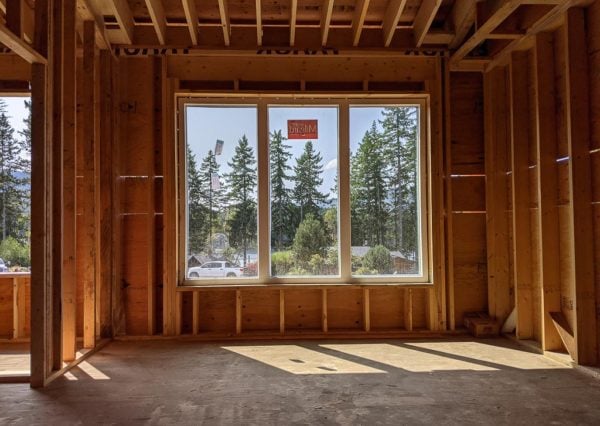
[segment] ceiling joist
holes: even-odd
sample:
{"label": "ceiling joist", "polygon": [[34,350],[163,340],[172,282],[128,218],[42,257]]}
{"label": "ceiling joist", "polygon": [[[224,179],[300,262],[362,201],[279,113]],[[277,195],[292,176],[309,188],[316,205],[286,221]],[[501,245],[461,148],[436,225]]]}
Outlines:
{"label": "ceiling joist", "polygon": [[509,16],[521,5],[522,1],[520,0],[495,0],[486,2],[488,17],[469,39],[464,42],[452,56],[450,62],[455,63],[461,60],[471,52],[476,47],[486,39],[489,34],[493,31]]}
{"label": "ceiling joist", "polygon": [[[93,21],[95,29],[95,37],[96,43],[100,49],[109,49],[111,44],[106,33],[106,30],[103,18],[95,9],[92,3],[88,0],[77,0],[77,12],[81,21]],[[83,34],[83,27],[81,27],[81,34]]]}
{"label": "ceiling joist", "polygon": [[294,46],[295,42],[295,32],[296,28],[297,12],[297,1],[299,0],[290,0],[290,40],[289,42],[290,46]]}
{"label": "ceiling joist", "polygon": [[256,20],[257,42],[257,46],[262,46],[262,37],[263,33],[262,26],[262,13],[261,0],[255,0],[256,10]]}
{"label": "ceiling joist", "polygon": [[189,29],[192,45],[198,45],[198,15],[195,0],[182,0],[182,3],[186,19],[187,24]]}
{"label": "ceiling joist", "polygon": [[159,44],[164,45],[166,42],[166,17],[163,5],[161,0],[145,0],[146,5],[147,7],[153,24],[158,38]]}
{"label": "ceiling joist", "polygon": [[321,20],[321,42],[322,46],[326,46],[328,38],[333,10],[334,0],[323,0]]}
{"label": "ceiling joist", "polygon": [[388,5],[385,14],[383,21],[383,30],[384,46],[389,47],[393,38],[395,32],[400,18],[406,6],[407,0],[391,0]]}
{"label": "ceiling joist", "polygon": [[360,37],[363,29],[364,23],[369,5],[370,0],[358,0],[355,10],[353,18],[352,27],[352,34],[353,46],[358,46],[360,41]]}
{"label": "ceiling joist", "polygon": [[133,44],[134,40],[134,21],[132,13],[128,4],[126,0],[109,0],[109,2],[116,20],[121,30],[124,41],[128,44]]}
{"label": "ceiling joist", "polygon": [[456,49],[462,44],[472,26],[475,24],[476,16],[476,0],[456,0],[450,14],[450,21],[454,28],[455,34],[453,39],[449,45],[449,49]]}
{"label": "ceiling joist", "polygon": [[224,42],[225,46],[230,46],[231,39],[230,41],[231,30],[229,14],[227,0],[218,0],[219,10],[222,28],[223,30]]}
{"label": "ceiling joist", "polygon": [[442,3],[442,0],[423,0],[423,1],[414,21],[414,36],[416,47],[419,47],[423,44],[435,17]]}

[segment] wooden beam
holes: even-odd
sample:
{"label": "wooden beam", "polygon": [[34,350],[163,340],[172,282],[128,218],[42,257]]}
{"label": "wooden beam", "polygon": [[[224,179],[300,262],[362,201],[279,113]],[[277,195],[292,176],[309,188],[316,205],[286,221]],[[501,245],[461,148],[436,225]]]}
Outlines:
{"label": "wooden beam", "polygon": [[367,288],[363,288],[363,319],[364,331],[368,332],[371,330],[370,297],[370,290]]}
{"label": "wooden beam", "polygon": [[132,13],[130,8],[126,0],[110,0],[110,5],[112,8],[115,17],[123,35],[126,44],[133,44],[134,38],[133,30],[134,28],[134,21]]}
{"label": "wooden beam", "polygon": [[457,49],[463,42],[472,26],[475,24],[476,16],[476,0],[456,0],[450,14],[450,21],[453,25],[455,34],[453,39],[449,45],[449,49]]}
{"label": "wooden beam", "polygon": [[163,5],[161,0],[145,0],[146,5],[156,32],[160,46],[166,44],[166,17]]}
{"label": "wooden beam", "polygon": [[541,289],[542,325],[542,349],[546,351],[561,349],[561,341],[557,331],[554,327],[550,313],[560,311],[561,307],[559,233],[556,187],[558,182],[556,161],[557,155],[557,145],[555,75],[554,68],[554,45],[553,36],[549,33],[540,33],[535,37],[534,56],[534,112],[535,118],[537,191],[538,205],[537,218],[539,233],[538,254]]}
{"label": "wooden beam", "polygon": [[[49,98],[52,90],[52,80],[49,76],[47,64],[35,63],[32,67],[31,92],[32,111],[31,126],[31,279],[31,313],[30,317],[31,341],[31,358],[30,365],[31,387],[38,388],[44,386],[52,370],[52,342],[53,338],[51,325],[53,317],[52,294],[52,278],[51,269],[52,262],[51,227],[50,216],[46,213],[51,211],[51,164],[52,142],[49,124],[51,123],[51,103]],[[52,0],[36,0],[34,47],[44,56],[48,55],[49,45],[53,43],[49,23],[51,18]]]}
{"label": "wooden beam", "polygon": [[39,63],[46,64],[47,62],[46,58],[38,52],[30,45],[11,31],[6,25],[0,22],[0,42],[29,63]]}
{"label": "wooden beam", "polygon": [[383,39],[385,47],[389,47],[393,38],[395,32],[400,18],[406,6],[407,0],[390,0],[385,13],[383,21]]}
{"label": "wooden beam", "polygon": [[181,125],[183,117],[179,117],[180,122],[175,122],[175,115],[173,98],[175,90],[175,83],[169,79],[163,86],[162,108],[165,112],[163,118],[164,122],[163,127],[162,149],[163,157],[162,161],[163,187],[163,245],[162,249],[163,261],[163,273],[162,277],[163,289],[163,335],[175,335],[175,316],[173,307],[175,302],[178,274],[177,236],[178,232],[177,217],[177,177],[176,160],[178,156],[178,144],[174,144],[171,136],[174,132],[176,127]]}
{"label": "wooden beam", "polygon": [[490,0],[489,5],[488,17],[483,23],[468,40],[461,45],[451,58],[451,62],[455,63],[461,60],[471,52],[476,47],[485,40],[490,33],[495,29],[512,13],[520,6],[520,0]]}
{"label": "wooden beam", "polygon": [[52,96],[52,121],[51,125],[52,133],[52,175],[51,179],[52,191],[52,233],[53,237],[51,241],[52,247],[52,303],[53,316],[52,321],[53,332],[52,349],[52,370],[61,370],[63,361],[62,352],[62,340],[63,336],[62,323],[62,312],[61,307],[62,303],[63,239],[63,153],[62,98],[63,94],[62,87],[63,48],[62,50],[63,38],[63,8],[64,0],[53,0],[52,5],[52,44],[49,55],[52,59]]}
{"label": "wooden beam", "polygon": [[295,42],[296,23],[297,15],[297,6],[298,0],[290,0],[290,40],[289,42],[290,46],[294,46]]}
{"label": "wooden beam", "polygon": [[285,290],[281,289],[280,291],[279,289],[279,327],[280,333],[281,335],[285,334]]}
{"label": "wooden beam", "polygon": [[448,45],[454,40],[455,36],[454,32],[450,32],[438,30],[430,30],[430,31],[426,33],[424,37],[423,44],[430,45]]}
{"label": "wooden beam", "polygon": [[225,46],[229,46],[230,44],[231,29],[229,13],[228,9],[227,0],[218,0],[220,18],[221,20],[221,24],[223,32],[224,42]]}
{"label": "wooden beam", "polygon": [[235,296],[236,300],[236,313],[235,317],[236,321],[235,332],[238,335],[242,333],[242,297],[241,292],[240,290],[236,290]]}
{"label": "wooden beam", "polygon": [[96,339],[96,259],[97,255],[96,244],[99,234],[96,228],[96,188],[95,184],[96,176],[95,166],[96,162],[96,154],[95,92],[96,76],[95,25],[94,21],[84,21],[83,26],[83,91],[82,95],[83,133],[83,189],[80,193],[82,197],[82,219],[83,225],[81,230],[84,250],[80,254],[83,258],[80,263],[83,267],[82,275],[83,279],[83,340],[84,348],[94,348]]}
{"label": "wooden beam", "polygon": [[262,26],[262,15],[261,0],[255,0],[256,14],[256,20],[257,42],[257,46],[262,46],[263,29]]}
{"label": "wooden beam", "polygon": [[414,38],[416,47],[420,47],[423,43],[428,32],[442,3],[442,0],[423,0],[421,6],[418,11],[414,21]]}
{"label": "wooden beam", "polygon": [[76,349],[76,337],[77,286],[76,263],[77,252],[76,245],[76,202],[76,140],[77,136],[76,125],[77,108],[76,85],[76,58],[77,54],[76,29],[76,0],[64,0],[63,21],[63,50],[62,97],[63,155],[62,175],[63,179],[63,275],[62,303],[63,321],[63,360],[68,362],[75,359]]}
{"label": "wooden beam", "polygon": [[328,38],[333,10],[334,0],[323,0],[323,3],[321,13],[321,24],[320,22],[321,30],[321,45],[326,47]]}
{"label": "wooden beam", "polygon": [[570,159],[569,163],[571,252],[573,253],[573,264],[570,270],[572,283],[575,283],[575,308],[576,318],[574,330],[576,349],[574,360],[581,365],[595,365],[598,360],[597,348],[595,292],[595,274],[592,199],[592,182],[590,148],[591,144],[589,82],[588,53],[584,10],[578,7],[567,10],[565,28],[567,41],[565,45],[566,81],[566,111],[568,154]]}
{"label": "wooden beam", "polygon": [[446,286],[447,292],[446,301],[446,309],[448,321],[448,330],[455,330],[456,326],[455,309],[455,297],[454,240],[453,185],[452,181],[453,167],[452,122],[453,117],[451,103],[453,98],[451,88],[451,74],[447,59],[443,60],[443,96],[444,102],[442,115],[445,123],[444,155],[445,167],[444,166],[445,176],[444,186],[446,191],[445,198],[445,215],[446,220],[445,229],[445,246]]}
{"label": "wooden beam", "polygon": [[484,101],[485,153],[486,193],[486,214],[488,293],[488,307],[490,316],[503,323],[510,312],[510,289],[508,229],[508,183],[507,179],[508,161],[509,126],[508,109],[508,81],[507,70],[504,66],[484,75]]}
{"label": "wooden beam", "polygon": [[369,5],[371,0],[358,0],[354,13],[352,24],[352,34],[353,46],[358,46],[360,41],[360,37],[363,29],[364,23]]}
{"label": "wooden beam", "polygon": [[192,45],[198,45],[198,15],[195,0],[182,0],[182,3],[191,39]]}
{"label": "wooden beam", "polygon": [[196,336],[199,332],[200,324],[200,292],[193,292],[192,315],[192,334]]}
{"label": "wooden beam", "polygon": [[92,20],[95,24],[95,38],[99,48],[102,49],[110,49],[111,45],[107,35],[103,17],[97,12],[90,0],[77,0],[77,6],[78,14],[81,21]]}
{"label": "wooden beam", "polygon": [[112,63],[113,59],[109,51],[100,51],[100,69],[99,73],[100,91],[100,123],[99,127],[100,133],[98,158],[100,162],[98,172],[100,178],[99,187],[100,200],[98,212],[100,216],[99,232],[100,236],[100,247],[98,251],[99,269],[99,278],[97,282],[101,289],[100,306],[100,336],[104,338],[111,337],[113,333],[112,322],[112,305],[111,301],[112,291],[112,275],[113,263],[117,260],[113,258],[112,235],[112,226],[113,220],[112,216],[113,202],[112,163],[113,156],[112,143],[113,137],[117,132],[114,125],[113,116],[115,112],[113,106],[113,96]]}
{"label": "wooden beam", "polygon": [[545,15],[536,21],[532,26],[528,28],[523,36],[514,40],[498,53],[490,63],[487,68],[488,71],[497,66],[506,63],[510,57],[511,52],[518,50],[527,49],[529,44],[531,43],[535,35],[562,21],[565,13],[569,8],[578,7],[584,7],[590,5],[595,0],[555,0],[544,4],[557,4]]}
{"label": "wooden beam", "polygon": [[328,290],[326,289],[322,289],[321,291],[322,295],[321,302],[321,310],[322,330],[325,333],[329,332],[328,331]]}
{"label": "wooden beam", "polygon": [[512,216],[513,238],[513,277],[515,285],[517,317],[516,338],[521,339],[533,339],[533,303],[531,261],[530,195],[529,173],[529,139],[530,135],[529,116],[529,54],[525,52],[515,52],[512,57],[510,68],[510,122],[511,126],[512,202],[513,212]]}
{"label": "wooden beam", "polygon": [[413,331],[413,304],[412,295],[413,289],[404,289],[404,328],[408,331]]}

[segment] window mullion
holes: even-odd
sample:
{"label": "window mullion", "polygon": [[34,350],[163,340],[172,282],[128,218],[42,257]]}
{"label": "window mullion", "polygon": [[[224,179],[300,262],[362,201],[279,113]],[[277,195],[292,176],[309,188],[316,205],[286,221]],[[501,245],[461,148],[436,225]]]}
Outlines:
{"label": "window mullion", "polygon": [[342,101],[339,107],[339,122],[338,175],[338,192],[339,196],[338,205],[339,212],[338,217],[339,224],[338,229],[340,267],[341,281],[345,283],[350,283],[352,278],[351,263],[351,242],[350,201],[350,140],[349,105],[348,101]]}
{"label": "window mullion", "polygon": [[268,119],[268,109],[266,101],[262,100],[258,103],[258,145],[257,149],[258,183],[258,278],[261,283],[268,282],[270,275],[270,185],[269,162],[269,142]]}

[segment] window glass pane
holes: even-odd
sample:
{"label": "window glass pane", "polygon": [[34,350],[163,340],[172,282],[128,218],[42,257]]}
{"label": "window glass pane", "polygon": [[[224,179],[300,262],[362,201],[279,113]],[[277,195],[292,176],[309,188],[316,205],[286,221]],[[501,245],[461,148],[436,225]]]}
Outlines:
{"label": "window glass pane", "polygon": [[339,275],[337,170],[338,136],[338,107],[317,107],[295,106],[293,107],[269,107],[270,158],[271,240],[271,276],[324,276]]}
{"label": "window glass pane", "polygon": [[256,158],[257,136],[257,110],[255,106],[225,106],[187,105],[186,110],[186,135],[187,243],[187,277],[193,279],[222,279],[252,277],[257,275],[257,165]]}
{"label": "window glass pane", "polygon": [[420,248],[419,175],[419,108],[415,106],[393,106],[361,107],[350,108],[350,136],[351,164],[350,168],[352,271],[354,276],[419,275],[421,270]]}
{"label": "window glass pane", "polygon": [[29,97],[0,97],[0,274],[10,272],[30,272],[30,207],[31,195],[30,191],[31,179],[31,102]]}

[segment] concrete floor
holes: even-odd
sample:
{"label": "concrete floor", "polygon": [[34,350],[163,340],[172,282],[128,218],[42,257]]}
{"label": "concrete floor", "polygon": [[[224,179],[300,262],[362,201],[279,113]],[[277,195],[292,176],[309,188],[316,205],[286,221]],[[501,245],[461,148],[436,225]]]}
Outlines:
{"label": "concrete floor", "polygon": [[536,354],[529,353],[507,339],[489,340],[443,340],[330,341],[208,344],[188,341],[113,342],[69,373],[42,390],[32,390],[26,385],[0,385],[0,424],[203,424],[214,425],[363,424],[367,425],[388,424],[600,424],[600,381]]}

